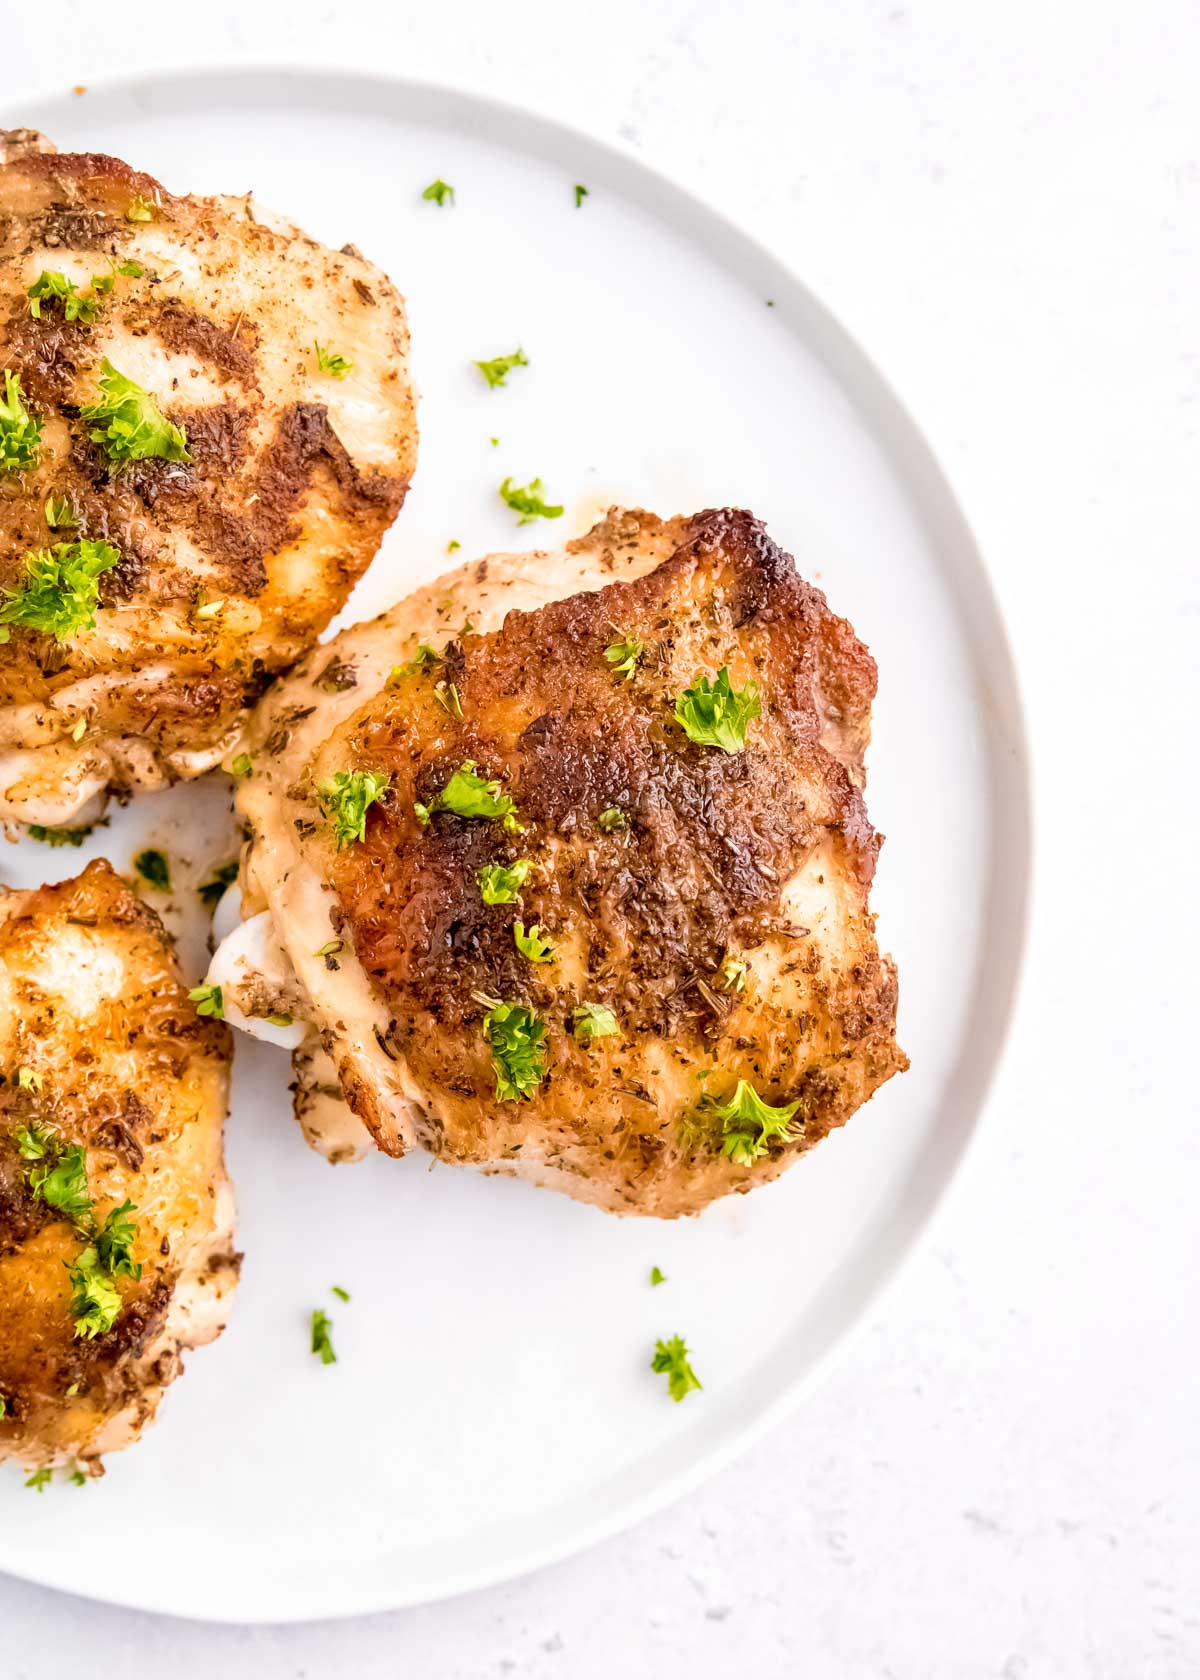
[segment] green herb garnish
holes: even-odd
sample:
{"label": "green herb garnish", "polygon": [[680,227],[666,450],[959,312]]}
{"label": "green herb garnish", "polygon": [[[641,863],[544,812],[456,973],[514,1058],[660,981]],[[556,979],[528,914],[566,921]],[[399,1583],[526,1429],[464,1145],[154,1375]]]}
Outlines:
{"label": "green herb garnish", "polygon": [[121,1296],[102,1270],[96,1248],[90,1245],[67,1267],[72,1293],[69,1310],[74,1318],[76,1337],[90,1340],[109,1331],[121,1309]]}
{"label": "green herb garnish", "polygon": [[80,828],[52,827],[38,824],[30,824],[26,831],[30,838],[47,844],[54,848],[66,846],[79,847],[92,831],[95,825],[90,825]]}
{"label": "green herb garnish", "polygon": [[19,1089],[40,1091],[43,1087],[44,1081],[43,1075],[31,1066],[25,1065],[19,1065],[16,1070],[16,1084]]}
{"label": "green herb garnish", "polygon": [[58,497],[51,495],[44,504],[44,517],[49,528],[55,530],[76,528],[80,523],[70,499],[63,497]]}
{"label": "green herb garnish", "polygon": [[142,1265],[132,1260],[131,1251],[137,1228],[135,1222],[127,1216],[137,1210],[132,1202],[126,1200],[110,1211],[95,1238],[95,1247],[100,1265],[111,1276],[126,1275],[136,1280],[141,1277]]}
{"label": "green herb garnish", "polygon": [[230,774],[236,778],[247,778],[252,775],[253,767],[251,755],[244,752],[235,757],[231,762],[228,768]]}
{"label": "green herb garnish", "polygon": [[579,208],[585,197],[589,196],[589,189],[582,185],[577,183],[574,187],[574,194],[575,208]]}
{"label": "green herb garnish", "polygon": [[195,1003],[197,1016],[208,1016],[219,1020],[224,1019],[223,990],[220,985],[205,983],[190,989],[188,993],[189,1000]]}
{"label": "green herb garnish", "polygon": [[604,652],[604,657],[614,668],[614,675],[619,675],[628,681],[632,679],[638,663],[646,652],[646,645],[632,636],[626,634],[607,646]]}
{"label": "green herb garnish", "polygon": [[[34,1197],[75,1223],[85,1222],[93,1206],[88,1183],[85,1149],[79,1145],[63,1146],[54,1138],[49,1141],[40,1161],[29,1173],[29,1188]],[[25,1140],[18,1140],[21,1153],[25,1153]]]}
{"label": "green herb garnish", "polygon": [[554,946],[552,941],[542,935],[538,924],[534,924],[526,931],[524,923],[519,920],[513,923],[513,935],[516,948],[528,961],[538,964],[554,961]]}
{"label": "green herb garnish", "polygon": [[319,1357],[323,1365],[336,1364],[336,1356],[331,1340],[332,1322],[321,1309],[314,1309],[311,1316],[310,1352]]}
{"label": "green herb garnish", "polygon": [[705,1105],[721,1120],[724,1137],[721,1153],[738,1165],[751,1166],[755,1160],[768,1153],[768,1145],[772,1140],[789,1141],[799,1135],[799,1130],[790,1123],[799,1106],[799,1099],[777,1108],[765,1103],[748,1081],[740,1079],[729,1101],[721,1105],[711,1098],[705,1098]]}
{"label": "green herb garnish", "polygon": [[154,396],[120,373],[106,358],[102,360],[99,382],[102,400],[79,410],[83,419],[98,422],[89,434],[93,442],[103,445],[111,463],[118,465],[150,457],[177,462],[190,462],[185,432],[165,418]]}
{"label": "green herb garnish", "polygon": [[666,1279],[665,1275],[656,1264],[651,1270],[649,1280],[651,1286],[657,1286],[665,1283]]}
{"label": "green herb garnish", "polygon": [[682,1337],[675,1336],[667,1340],[658,1340],[652,1364],[653,1372],[666,1374],[668,1378],[668,1388],[671,1399],[677,1403],[682,1401],[690,1391],[702,1389],[688,1358],[688,1350]]}
{"label": "green herb garnish", "polygon": [[451,717],[458,721],[462,721],[463,715],[461,699],[457,688],[454,684],[441,679],[434,686],[433,694],[436,701]]}
{"label": "green herb garnish", "polygon": [[423,200],[433,202],[443,208],[448,200],[453,207],[455,200],[454,188],[439,178],[434,181],[424,189],[421,195]]}
{"label": "green herb garnish", "polygon": [[359,770],[348,772],[338,772],[316,787],[320,804],[331,825],[337,851],[365,839],[366,814],[369,807],[384,797],[390,785],[391,775]]}
{"label": "green herb garnish", "polygon": [[572,1013],[572,1030],[579,1043],[588,1043],[595,1039],[617,1035],[620,1029],[616,1015],[610,1007],[601,1004],[588,1002],[574,1009]]}
{"label": "green herb garnish", "polygon": [[489,1044],[496,1078],[496,1097],[504,1101],[528,1100],[545,1075],[544,1047],[547,1029],[545,1023],[523,1004],[501,1002],[493,1005],[482,1020],[483,1033]]}
{"label": "green herb garnish", "polygon": [[510,904],[516,902],[520,890],[533,866],[529,859],[520,859],[510,865],[495,863],[484,865],[477,872],[477,880],[483,902],[490,905]]}
{"label": "green herb garnish", "polygon": [[26,408],[21,388],[20,376],[6,369],[4,373],[4,397],[0,404],[0,472],[7,473],[21,472],[36,465],[41,440],[42,422]]}
{"label": "green herb garnish", "polygon": [[504,793],[498,780],[488,780],[475,774],[475,761],[466,761],[451,777],[443,790],[426,805],[418,802],[414,807],[418,822],[425,827],[436,812],[444,811],[459,817],[501,821],[507,832],[523,832],[517,819],[515,803],[510,796]]}
{"label": "green herb garnish", "polygon": [[609,834],[625,829],[629,826],[629,818],[619,807],[611,806],[601,812],[597,820],[597,825],[602,833]]}
{"label": "green herb garnish", "polygon": [[343,1302],[348,1303],[351,1298],[349,1293],[342,1286],[331,1286],[331,1293]]}
{"label": "green herb garnish", "polygon": [[50,1484],[52,1477],[52,1469],[46,1466],[42,1466],[32,1472],[23,1484],[25,1488],[35,1489],[39,1494],[43,1492],[46,1486]]}
{"label": "green herb garnish", "polygon": [[353,362],[338,354],[325,350],[319,342],[313,342],[319,371],[330,375],[339,380],[344,379],[354,366]]}
{"label": "green herb garnish", "polygon": [[440,663],[443,656],[429,644],[421,641],[411,659],[392,668],[387,681],[389,686],[421,671],[426,667]]}
{"label": "green herb garnish", "polygon": [[727,957],[722,963],[720,972],[723,988],[729,993],[739,993],[745,990],[748,965],[744,960]]}
{"label": "green herb garnish", "polygon": [[133,860],[134,867],[140,876],[153,888],[160,891],[171,891],[171,885],[169,864],[166,856],[162,851],[151,848],[138,853]]}
{"label": "green herb garnish", "polygon": [[673,714],[691,741],[701,745],[713,746],[729,754],[737,753],[745,747],[749,720],[762,716],[757,683],[751,678],[740,691],[732,688],[727,667],[722,666],[714,684],[702,675],[677,698]]}
{"label": "green herb garnish", "polygon": [[237,880],[239,865],[236,859],[216,868],[211,879],[203,883],[196,889],[201,902],[210,910],[215,909],[230,886]]}
{"label": "green herb garnish", "polygon": [[518,524],[523,525],[539,518],[558,518],[564,513],[563,505],[548,505],[541,497],[542,483],[540,478],[535,478],[525,487],[514,486],[511,477],[506,477],[499,488],[499,495],[509,508],[521,515]]}
{"label": "green herb garnish", "polygon": [[103,307],[101,298],[78,290],[77,284],[60,271],[43,271],[27,292],[30,316],[41,320],[44,306],[61,305],[63,319],[67,322],[79,321],[84,326],[93,325]]}
{"label": "green herb garnish", "polygon": [[61,1146],[57,1134],[52,1127],[34,1121],[29,1125],[18,1126],[13,1134],[20,1156],[29,1161],[40,1161],[57,1156]]}
{"label": "green herb garnish", "polygon": [[473,364],[479,369],[489,388],[505,387],[507,374],[517,367],[524,367],[529,365],[522,349],[518,347],[513,353],[496,357],[490,360],[478,361]]}
{"label": "green herb garnish", "polygon": [[11,624],[63,641],[95,625],[101,575],[119,564],[120,552],[108,542],[85,539],[26,554],[26,579],[18,590],[4,589],[0,610],[0,642],[9,641]]}
{"label": "green herb garnish", "polygon": [[137,194],[130,203],[125,212],[125,219],[132,223],[148,223],[155,220],[157,208],[149,198],[142,194]]}

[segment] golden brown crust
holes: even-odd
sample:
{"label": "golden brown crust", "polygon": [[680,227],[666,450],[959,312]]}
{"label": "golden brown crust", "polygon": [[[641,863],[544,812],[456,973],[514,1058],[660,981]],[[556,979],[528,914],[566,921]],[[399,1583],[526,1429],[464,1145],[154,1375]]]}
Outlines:
{"label": "golden brown crust", "polygon": [[[44,1463],[70,1454],[85,1458],[122,1444],[152,1415],[162,1389],[180,1369],[179,1349],[208,1339],[219,1330],[236,1273],[221,1147],[230,1039],[223,1023],[196,1016],[158,920],[103,861],[97,861],[74,880],[0,897],[0,1296],[5,1309],[0,1318],[0,1454]],[[100,1217],[127,1198],[137,1206],[133,1258],[142,1266],[141,1279],[117,1278],[121,1309],[109,1332],[89,1341],[74,1335],[68,1270],[85,1244],[72,1224],[32,1193],[17,1133],[33,1125],[53,1127],[61,1143],[85,1148],[89,1189]],[[19,1068],[31,1069],[35,1082],[21,1084]]]}
{"label": "golden brown crust", "polygon": [[[867,898],[879,846],[859,791],[876,674],[870,654],[749,514],[719,509],[666,525],[636,513],[645,541],[670,536],[671,557],[648,574],[508,617],[498,631],[452,639],[441,662],[375,692],[331,734],[291,795],[312,802],[303,847],[336,900],[336,919],[390,1020],[384,1049],[405,1071],[416,1139],[444,1158],[560,1179],[562,1187],[613,1207],[670,1215],[771,1177],[851,1113],[906,1060],[895,1045],[896,973],[877,952]],[[489,997],[526,1003],[548,1024],[548,1076],[529,1102],[500,1102],[481,1025]],[[763,702],[744,751],[731,754],[690,742],[671,714],[675,695],[726,664],[736,689],[757,681]],[[722,1134],[700,1096],[725,1099],[743,1077],[771,1104],[799,1102],[800,1135],[746,1167],[721,1156]],[[523,833],[505,836],[498,824],[440,814],[424,827],[415,814],[467,759],[514,797]],[[388,795],[368,811],[365,842],[336,851],[312,793],[325,777],[354,768],[390,776]],[[392,1110],[356,1065],[342,1064],[348,1099],[385,1148],[403,1149]],[[485,906],[475,878],[481,865],[521,857],[535,864],[517,905]],[[586,1000],[613,1008],[622,1033],[582,1047],[571,1034],[572,1012]],[[555,941],[554,962],[534,966],[518,953],[512,931],[517,916]],[[603,656],[606,645],[626,634],[647,646],[632,681],[622,681]],[[727,991],[720,970],[727,955],[749,963],[746,991]],[[454,684],[464,717],[456,721],[439,701],[437,684]],[[607,834],[597,819],[612,805],[627,813],[628,828]]]}
{"label": "golden brown crust", "polygon": [[[88,729],[64,782],[130,788],[195,773],[220,753],[247,706],[315,641],[365,568],[401,504],[415,464],[416,427],[403,302],[386,277],[352,250],[333,252],[241,199],[180,198],[117,159],[90,154],[66,156],[11,145],[0,173],[0,367],[19,375],[26,402],[44,427],[37,469],[0,476],[0,589],[19,585],[28,553],[82,534],[114,544],[122,559],[102,580],[98,627],[63,643],[20,629],[0,650],[0,749],[65,751],[81,718]],[[155,394],[167,418],[185,429],[191,461],[142,460],[113,469],[78,410],[94,400],[103,357]],[[53,301],[31,317],[26,289],[45,270],[61,270],[85,292],[92,276],[132,259],[146,271],[140,276],[115,275],[94,324],[68,320]],[[39,820],[36,767],[12,760],[26,781],[0,767],[0,813]],[[73,531],[49,531],[43,507],[50,495],[69,500],[79,523]],[[318,369],[314,339],[355,364],[341,381]],[[126,219],[135,199],[152,207],[149,222]]]}

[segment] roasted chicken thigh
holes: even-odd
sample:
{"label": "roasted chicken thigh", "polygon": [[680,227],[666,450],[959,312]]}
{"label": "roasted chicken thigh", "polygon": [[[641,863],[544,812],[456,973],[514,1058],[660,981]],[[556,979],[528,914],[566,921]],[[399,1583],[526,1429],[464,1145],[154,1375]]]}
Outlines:
{"label": "roasted chicken thigh", "polygon": [[350,244],[334,252],[244,197],[175,197],[155,180],[105,155],[60,155],[31,130],[0,135],[0,819],[60,825],[97,815],[107,790],[134,791],[193,777],[220,761],[262,688],[311,646],[369,562],[401,504],[415,464],[416,427],[404,306],[392,283]]}
{"label": "roasted chicken thigh", "polygon": [[85,1465],[134,1440],[181,1368],[181,1351],[211,1341],[226,1324],[240,1260],[233,1247],[233,1199],[221,1156],[229,1057],[229,1030],[190,1003],[158,920],[104,862],[95,862],[75,879],[31,891],[0,891],[0,1454],[41,1466],[75,1458]]}
{"label": "roasted chicken thigh", "polygon": [[248,733],[238,803],[251,835],[243,865],[243,926],[219,950],[210,978],[222,982],[231,1015],[296,1017],[298,1108],[307,1130],[339,1157],[356,1152],[356,1124],[393,1155],[420,1145],[443,1161],[529,1178],[615,1211],[674,1216],[773,1178],[908,1064],[895,1042],[896,970],[878,951],[868,899],[879,844],[862,803],[863,759],[877,674],[867,650],[750,515],[727,509],[669,521],[619,510],[560,554],[494,556],[462,568],[318,650],[263,703]]}

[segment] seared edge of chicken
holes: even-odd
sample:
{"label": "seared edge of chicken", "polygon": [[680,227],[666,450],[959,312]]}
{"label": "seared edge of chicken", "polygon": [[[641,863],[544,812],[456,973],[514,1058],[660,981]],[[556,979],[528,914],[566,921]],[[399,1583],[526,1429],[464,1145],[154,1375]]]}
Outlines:
{"label": "seared edge of chicken", "polygon": [[164,1390],[182,1370],[181,1351],[212,1341],[226,1325],[241,1259],[233,1247],[234,1198],[221,1155],[231,1038],[222,1022],[197,1015],[158,919],[102,860],[69,881],[0,895],[0,1302],[0,1457],[47,1465],[73,1458],[95,1468],[100,1455],[130,1444],[153,1417]]}
{"label": "seared edge of chicken", "polygon": [[[5,374],[19,380],[13,447],[0,467],[0,619],[9,637],[0,648],[0,818],[58,825],[98,814],[106,789],[143,790],[200,774],[228,752],[249,704],[315,641],[369,562],[404,498],[415,464],[417,434],[403,301],[387,277],[350,245],[332,251],[246,197],[180,197],[118,160],[94,154],[60,155],[31,130],[0,133],[0,400]],[[28,557],[80,543],[103,566],[84,606],[52,631],[45,616],[4,618],[29,581]],[[112,429],[106,419],[119,405],[106,366],[138,388]],[[152,419],[130,444],[119,429],[135,410]]]}
{"label": "seared edge of chicken", "polygon": [[[253,1017],[284,1007],[314,1028],[327,1060],[317,1082],[326,1106],[331,1069],[370,1136],[392,1154],[418,1143],[443,1159],[528,1177],[615,1210],[672,1216],[774,1177],[907,1064],[895,1043],[896,971],[877,951],[867,899],[878,846],[860,795],[876,669],[864,647],[749,515],[724,510],[672,521],[618,511],[562,556],[492,557],[422,590],[381,619],[338,637],[270,699],[248,739],[252,771],[238,795],[253,836],[244,867],[247,922],[214,964]],[[736,693],[762,696],[742,745],[726,750],[689,740],[672,710],[688,686],[725,668]],[[541,1029],[527,1088],[505,1091],[490,1032],[497,1006],[517,1004]],[[513,800],[512,824],[439,810],[438,800],[465,764]],[[331,819],[337,777],[355,771],[376,778],[360,832],[339,846]],[[480,870],[531,864],[512,900],[484,903]],[[621,641],[641,649],[624,671],[607,652]],[[579,1014],[599,1005],[606,1031],[584,1032]],[[237,985],[237,962],[261,980]],[[303,1057],[319,1066],[312,1030]]]}

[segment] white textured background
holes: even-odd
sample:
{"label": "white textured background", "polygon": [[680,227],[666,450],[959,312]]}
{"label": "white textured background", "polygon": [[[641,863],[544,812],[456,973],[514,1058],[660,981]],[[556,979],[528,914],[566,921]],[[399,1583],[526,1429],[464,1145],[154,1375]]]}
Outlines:
{"label": "white textured background", "polygon": [[[1038,781],[1039,866],[1031,958],[1015,1037],[971,1176],[905,1284],[833,1379],[787,1426],[699,1493],[626,1536],[528,1580],[418,1612],[294,1629],[200,1627],[117,1611],[0,1579],[0,1680],[166,1675],[172,1680],[506,1676],[598,1680],[746,1675],[837,1680],[1192,1680],[1200,1673],[1200,1367],[1195,1300],[1200,1273],[1200,1109],[1191,1072],[1200,990],[1197,984],[1200,288],[1200,10],[1193,0],[1009,0],[1001,7],[950,0],[515,0],[440,0],[439,5],[206,2],[202,8],[60,0],[52,7],[3,5],[4,98],[145,66],[291,59],[395,69],[486,88],[631,144],[744,222],[793,263],[867,346],[927,429],[976,527],[1010,621],[1028,705]],[[153,1533],[116,1534],[96,1570],[133,1569]]]}

